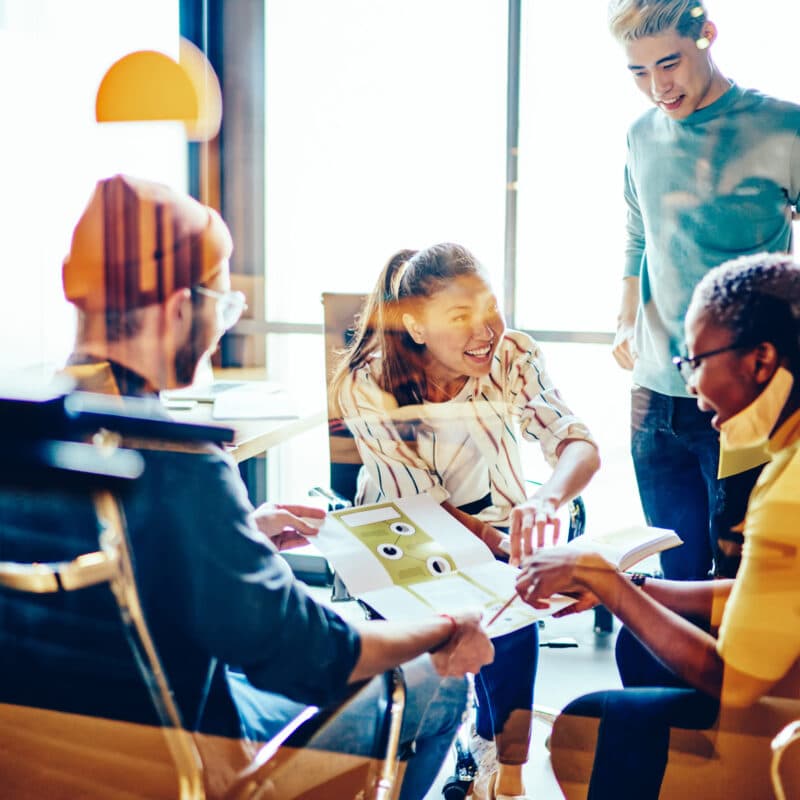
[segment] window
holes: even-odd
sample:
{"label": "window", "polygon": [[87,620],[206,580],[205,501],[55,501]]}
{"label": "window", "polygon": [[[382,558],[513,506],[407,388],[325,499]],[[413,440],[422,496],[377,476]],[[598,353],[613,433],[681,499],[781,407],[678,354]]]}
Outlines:
{"label": "window", "polygon": [[[503,263],[507,30],[506,5],[478,1],[313,0],[304,4],[274,0],[266,4],[267,144],[267,328],[299,332],[268,335],[269,372],[294,384],[300,378],[322,401],[322,344],[299,330],[321,322],[319,295],[322,290],[369,291],[386,258],[396,249],[450,239],[468,245],[487,265],[498,293],[502,293]],[[613,511],[634,521],[641,515],[635,495],[614,490],[619,484],[634,485],[628,450],[628,375],[615,365],[608,346],[619,302],[625,219],[622,186],[626,127],[649,106],[628,77],[621,51],[606,29],[606,3],[554,3],[526,0],[522,4],[517,259],[513,288],[517,327],[541,332],[551,373],[576,411],[587,419],[601,445],[609,492],[625,505]],[[709,11],[721,31],[713,53],[722,71],[740,82],[797,102],[800,98],[790,67],[800,8],[781,0],[767,0],[754,16],[752,2],[711,0]]]}
{"label": "window", "polygon": [[[266,243],[267,320],[282,323],[322,323],[322,291],[369,292],[382,266],[396,250],[450,240],[466,245],[488,266],[497,291],[502,292],[505,120],[506,6],[481,0],[342,0],[312,0],[299,4],[291,0],[270,0],[266,5]],[[325,403],[322,337],[274,333],[268,336],[269,373]],[[305,450],[301,474],[306,482],[327,482],[327,436],[321,431],[315,447]],[[270,493],[277,497],[297,486],[288,452],[270,481]]]}
{"label": "window", "polygon": [[320,322],[319,298],[321,290],[368,291],[383,264],[395,250],[450,240],[465,244],[481,258],[499,282],[502,275],[506,13],[504,5],[477,0],[345,1],[313,0],[300,4],[289,0],[271,0],[266,4],[267,148],[267,311],[270,321]]}
{"label": "window", "polygon": [[74,329],[73,311],[62,296],[60,268],[69,243],[73,226],[88,199],[96,179],[118,172],[129,172],[184,188],[186,183],[186,146],[182,126],[176,123],[121,124],[99,125],[94,121],[94,95],[104,73],[113,62],[134,49],[157,49],[176,57],[178,48],[178,0],[77,0],[67,3],[57,0],[5,0],[0,3],[0,75],[17,77],[0,81],[0,103],[4,110],[0,167],[4,187],[0,199],[0,238],[3,242],[3,271],[7,289],[0,294],[0,371],[6,372],[26,368],[48,373],[61,364],[70,351]]}

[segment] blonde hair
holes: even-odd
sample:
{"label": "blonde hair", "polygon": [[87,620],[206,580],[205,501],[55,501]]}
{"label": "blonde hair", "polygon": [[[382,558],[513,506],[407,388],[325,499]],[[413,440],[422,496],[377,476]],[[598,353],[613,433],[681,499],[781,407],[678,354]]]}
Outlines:
{"label": "blonde hair", "polygon": [[680,36],[698,40],[702,35],[702,27],[708,18],[703,2],[699,0],[610,0],[608,12],[608,23],[611,34],[620,42],[629,42],[674,31]]}

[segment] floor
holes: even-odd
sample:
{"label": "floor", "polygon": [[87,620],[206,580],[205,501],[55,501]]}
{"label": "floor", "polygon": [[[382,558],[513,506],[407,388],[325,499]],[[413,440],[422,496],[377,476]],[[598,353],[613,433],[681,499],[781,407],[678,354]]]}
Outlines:
{"label": "floor", "polygon": [[[541,631],[541,642],[563,637],[571,637],[578,641],[578,647],[559,649],[541,647],[536,685],[536,704],[559,709],[576,696],[593,690],[618,687],[620,684],[614,661],[614,642],[620,623],[614,622],[614,634],[596,635],[593,629],[593,611],[558,620],[549,619]],[[530,800],[564,800],[551,769],[549,755],[544,744],[550,728],[537,720],[534,724],[533,739],[529,759],[524,773],[527,793]],[[441,800],[443,783],[453,774],[454,760],[449,758],[426,800]]]}

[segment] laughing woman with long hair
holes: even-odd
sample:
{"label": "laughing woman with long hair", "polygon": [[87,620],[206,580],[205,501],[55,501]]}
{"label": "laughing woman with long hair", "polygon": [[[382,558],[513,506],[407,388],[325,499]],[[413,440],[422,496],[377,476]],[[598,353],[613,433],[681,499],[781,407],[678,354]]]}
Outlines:
{"label": "laughing woman with long hair", "polygon": [[[510,557],[512,565],[543,543],[545,527],[558,525],[557,510],[581,491],[600,465],[597,449],[585,425],[569,410],[547,374],[541,350],[528,335],[506,329],[484,269],[469,251],[456,244],[438,244],[421,251],[401,250],[388,261],[365,305],[354,340],[345,353],[333,380],[332,393],[356,441],[363,463],[356,502],[370,503],[427,493],[482,540],[500,558]],[[478,711],[471,746],[480,766],[473,792],[475,798],[525,798],[521,767],[527,760],[538,646],[536,625],[495,638],[495,661],[476,676]],[[523,438],[538,443],[552,470],[550,477],[528,498],[519,449]]]}

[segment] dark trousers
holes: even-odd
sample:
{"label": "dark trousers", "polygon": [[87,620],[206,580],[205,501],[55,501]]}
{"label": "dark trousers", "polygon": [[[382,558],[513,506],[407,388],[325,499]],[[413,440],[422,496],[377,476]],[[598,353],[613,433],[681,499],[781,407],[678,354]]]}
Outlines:
{"label": "dark trousers", "polygon": [[[624,689],[591,693],[571,702],[563,711],[553,735],[554,768],[560,782],[564,782],[564,765],[569,768],[571,743],[563,741],[562,730],[569,730],[568,724],[559,725],[562,718],[592,718],[600,720],[587,800],[654,800],[658,797],[667,764],[671,727],[693,730],[706,730],[715,724],[719,708],[719,701],[689,686],[654,658],[624,627],[618,636],[616,654],[618,666]],[[563,748],[563,757],[557,757],[558,748]]]}
{"label": "dark trousers", "polygon": [[[476,729],[478,735],[487,740],[492,740],[496,734],[502,734],[506,723],[515,711],[530,712],[533,707],[534,685],[538,662],[538,625],[534,624],[494,639],[495,656],[493,662],[483,667],[475,678],[475,690],[477,706]],[[498,757],[501,763],[524,763],[527,759],[530,731],[529,726],[517,724],[510,726],[513,730],[504,737],[498,737]],[[487,494],[479,500],[460,506],[460,510],[474,516],[492,503],[491,495]],[[526,740],[522,741],[522,729],[527,727]],[[508,533],[508,528],[498,527],[503,533]],[[508,561],[499,556],[497,560]]]}
{"label": "dark trousers", "polygon": [[[648,524],[675,530],[685,544],[661,553],[661,566],[665,577],[678,580],[703,579],[712,574],[734,578],[739,563],[737,542],[741,542],[741,534],[734,530],[744,518],[748,498],[762,467],[722,480],[718,480],[719,436],[709,423],[713,414],[699,411],[695,398],[672,397],[638,386],[631,391],[631,450],[642,507]],[[735,543],[732,547],[720,546],[719,541]]]}
{"label": "dark trousers", "polygon": [[[502,734],[505,724],[514,711],[530,712],[533,706],[533,693],[538,660],[538,626],[534,624],[494,639],[495,657],[492,663],[483,667],[474,679],[477,702],[476,731],[483,739],[492,740],[496,734]],[[521,764],[527,759],[527,744],[530,734],[528,729],[526,742],[502,742],[498,749],[499,761],[506,763],[520,762],[520,753],[525,752]],[[506,756],[506,750],[514,755]]]}

